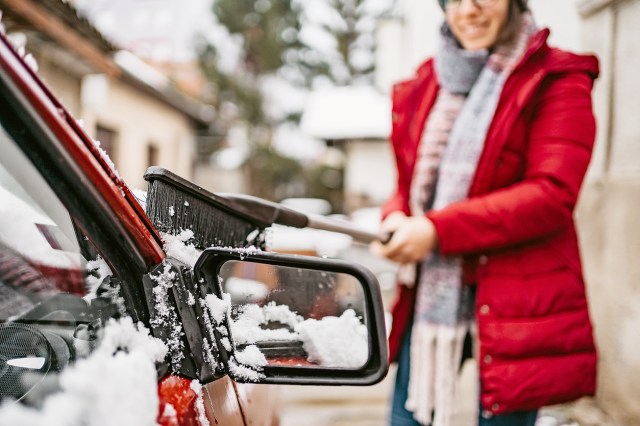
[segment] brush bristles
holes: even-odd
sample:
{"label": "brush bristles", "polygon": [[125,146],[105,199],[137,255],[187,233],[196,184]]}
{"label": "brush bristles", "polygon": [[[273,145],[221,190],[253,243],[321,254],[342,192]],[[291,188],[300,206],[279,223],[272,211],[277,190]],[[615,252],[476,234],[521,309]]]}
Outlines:
{"label": "brush bristles", "polygon": [[231,214],[223,209],[218,207],[212,202],[208,202],[177,189],[159,180],[149,182],[146,211],[148,216],[156,228],[163,232],[175,235],[187,229],[193,230],[194,235],[192,243],[198,248],[202,249],[213,246],[242,248],[253,245],[261,249],[264,242],[264,230],[255,224]]}

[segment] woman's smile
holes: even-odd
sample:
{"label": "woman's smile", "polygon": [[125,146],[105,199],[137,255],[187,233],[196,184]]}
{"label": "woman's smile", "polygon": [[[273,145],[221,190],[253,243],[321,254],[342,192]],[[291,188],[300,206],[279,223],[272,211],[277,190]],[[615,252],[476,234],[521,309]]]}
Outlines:
{"label": "woman's smile", "polygon": [[472,38],[476,38],[484,36],[487,32],[489,26],[487,22],[480,23],[482,22],[476,22],[472,23],[464,24],[459,27],[462,33],[464,33],[466,37]]}
{"label": "woman's smile", "polygon": [[463,0],[458,7],[445,9],[446,20],[451,30],[464,49],[471,50],[488,49],[495,45],[501,32],[507,21],[509,10],[509,4],[508,0],[498,0],[494,3],[480,7],[473,1]]}

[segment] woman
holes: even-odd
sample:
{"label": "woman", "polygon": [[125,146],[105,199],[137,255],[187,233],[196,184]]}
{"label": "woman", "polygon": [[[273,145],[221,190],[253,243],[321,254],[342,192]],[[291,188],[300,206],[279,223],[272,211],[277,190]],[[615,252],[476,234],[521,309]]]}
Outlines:
{"label": "woman", "polygon": [[591,156],[596,128],[591,105],[591,89],[598,72],[598,59],[552,49],[545,43],[550,31],[536,29],[525,0],[439,0],[446,16],[441,33],[441,46],[435,57],[421,66],[416,77],[394,88],[392,142],[397,162],[398,184],[396,193],[384,207],[382,229],[393,234],[388,244],[372,244],[372,251],[402,264],[399,275],[401,285],[390,338],[391,358],[399,363],[391,422],[395,425],[450,425],[455,377],[459,367],[464,340],[470,330],[480,371],[480,425],[534,425],[538,408],[595,393],[596,354],[586,300],[573,213],[579,190]]}

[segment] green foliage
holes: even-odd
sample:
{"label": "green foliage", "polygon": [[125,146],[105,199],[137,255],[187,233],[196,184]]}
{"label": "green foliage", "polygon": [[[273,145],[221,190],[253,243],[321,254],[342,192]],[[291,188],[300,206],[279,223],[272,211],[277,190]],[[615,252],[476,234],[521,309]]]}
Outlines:
{"label": "green foliage", "polygon": [[296,160],[286,156],[267,146],[255,146],[248,162],[248,170],[252,193],[257,196],[275,201],[279,201],[285,198],[302,197],[321,198],[329,201],[334,212],[340,212],[343,206],[342,197],[343,181],[344,177],[342,169],[320,164],[305,168]]}
{"label": "green foliage", "polygon": [[360,46],[359,40],[361,35],[358,26],[359,22],[367,16],[363,7],[367,0],[331,0],[329,3],[338,13],[342,19],[341,25],[328,29],[335,37],[337,44],[337,50],[347,71],[348,77],[344,84],[351,84],[357,77],[364,76],[371,77],[373,69],[372,65],[364,68],[359,66],[353,59],[356,49],[361,48],[368,50],[373,55],[373,45]]}
{"label": "green foliage", "polygon": [[385,11],[381,10],[375,11],[370,6],[371,0],[323,0],[333,19],[327,22],[314,23],[312,16],[306,17],[309,22],[329,37],[334,39],[335,45],[334,51],[326,53],[322,56],[321,62],[314,65],[317,75],[326,75],[336,85],[348,85],[356,83],[371,83],[373,75],[375,42],[374,37],[376,19]]}
{"label": "green foliage", "polygon": [[306,197],[325,199],[330,202],[333,212],[339,212],[343,210],[342,190],[343,190],[344,176],[343,169],[329,166],[323,164],[319,164],[309,169],[305,170],[304,176],[306,184]]}
{"label": "green foliage", "polygon": [[270,146],[256,145],[252,150],[248,163],[249,180],[252,188],[252,194],[264,198],[276,201],[290,197],[300,197],[304,195],[304,181],[302,165],[296,160],[281,154]]}
{"label": "green foliage", "polygon": [[288,52],[296,49],[299,45],[297,37],[300,23],[299,10],[292,0],[214,0],[213,11],[218,22],[225,27],[231,36],[240,38],[242,45],[242,63],[232,72],[225,72],[220,69],[218,53],[214,46],[208,45],[200,53],[201,65],[207,77],[215,88],[213,104],[220,113],[221,128],[228,127],[234,121],[245,121],[253,127],[272,126],[265,111],[264,98],[259,85],[260,77],[275,73],[283,67]]}
{"label": "green foliage", "polygon": [[283,65],[285,52],[289,49],[298,47],[297,37],[300,23],[299,17],[300,9],[290,0],[216,0],[214,4],[214,12],[219,22],[227,28],[230,34],[242,36],[244,51],[244,62],[248,72],[256,76],[275,72]]}
{"label": "green foliage", "polygon": [[[217,53],[214,46],[208,45],[200,56],[201,65],[208,79],[215,86],[215,93],[213,99],[213,105],[218,111],[223,113],[218,115],[220,120],[232,122],[236,120],[242,120],[257,125],[265,124],[267,121],[263,106],[263,96],[255,80],[249,76],[240,73],[228,74],[221,71],[217,65]],[[237,109],[236,113],[224,115],[224,108],[229,105],[233,105]]]}

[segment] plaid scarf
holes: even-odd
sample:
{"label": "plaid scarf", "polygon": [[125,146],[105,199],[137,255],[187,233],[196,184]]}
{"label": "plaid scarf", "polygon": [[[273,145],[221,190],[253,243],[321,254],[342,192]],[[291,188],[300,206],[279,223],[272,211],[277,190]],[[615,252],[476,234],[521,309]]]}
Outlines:
{"label": "plaid scarf", "polygon": [[[524,53],[530,37],[536,30],[530,13],[524,13],[520,30],[511,40],[495,47],[493,51],[466,51],[459,46],[448,28],[443,26],[440,49],[435,58],[435,65],[441,86],[438,96],[426,122],[418,153],[411,189],[411,206],[413,215],[423,214],[430,209],[441,209],[453,203],[466,199],[504,83]],[[461,360],[464,337],[472,326],[474,315],[474,300],[472,288],[462,283],[461,259],[457,257],[445,257],[433,252],[418,265],[409,266],[410,270],[418,273],[416,302],[411,339],[411,361],[409,386],[406,407],[422,425],[450,426],[455,390],[455,381]]]}

